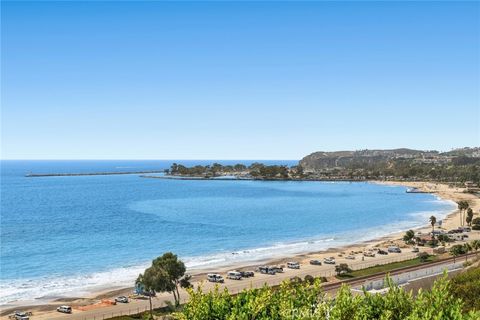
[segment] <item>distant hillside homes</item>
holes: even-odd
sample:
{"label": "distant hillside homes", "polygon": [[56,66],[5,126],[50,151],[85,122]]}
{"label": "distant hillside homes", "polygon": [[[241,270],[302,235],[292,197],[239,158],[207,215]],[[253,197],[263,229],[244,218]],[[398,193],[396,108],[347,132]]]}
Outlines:
{"label": "distant hillside homes", "polygon": [[332,175],[366,179],[385,178],[398,178],[411,180],[420,179],[455,182],[474,181],[478,183],[480,179],[480,147],[457,149],[443,153],[433,150],[414,150],[405,148],[386,150],[359,150],[355,151],[315,152],[303,158],[299,163],[306,174],[322,178]]}

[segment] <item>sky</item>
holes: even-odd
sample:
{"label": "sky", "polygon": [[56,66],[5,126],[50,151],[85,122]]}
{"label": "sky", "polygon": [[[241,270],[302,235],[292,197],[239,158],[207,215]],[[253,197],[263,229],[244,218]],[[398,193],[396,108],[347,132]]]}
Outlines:
{"label": "sky", "polygon": [[313,151],[354,150],[369,148],[409,148],[447,150],[457,147],[480,146],[480,59],[479,50],[480,28],[480,2],[193,2],[83,2],[1,1],[1,159],[299,159]]}

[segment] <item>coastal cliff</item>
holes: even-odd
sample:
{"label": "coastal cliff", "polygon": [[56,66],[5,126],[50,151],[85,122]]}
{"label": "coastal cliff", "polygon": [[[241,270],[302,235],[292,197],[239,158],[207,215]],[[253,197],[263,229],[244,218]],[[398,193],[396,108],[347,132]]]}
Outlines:
{"label": "coastal cliff", "polygon": [[319,179],[326,179],[349,178],[353,180],[377,180],[404,180],[415,181],[420,180],[453,183],[467,183],[472,186],[471,190],[476,192],[476,188],[480,183],[480,147],[455,149],[447,152],[415,150],[406,148],[386,150],[368,150],[327,152],[321,151],[312,153],[300,160],[299,165],[307,176]]}

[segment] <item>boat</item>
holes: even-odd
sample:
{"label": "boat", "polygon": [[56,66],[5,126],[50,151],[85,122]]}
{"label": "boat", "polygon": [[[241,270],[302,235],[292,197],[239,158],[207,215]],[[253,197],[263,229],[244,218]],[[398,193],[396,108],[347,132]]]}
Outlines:
{"label": "boat", "polygon": [[409,187],[411,188],[407,188],[406,193],[428,193],[426,192],[421,190],[415,187]]}

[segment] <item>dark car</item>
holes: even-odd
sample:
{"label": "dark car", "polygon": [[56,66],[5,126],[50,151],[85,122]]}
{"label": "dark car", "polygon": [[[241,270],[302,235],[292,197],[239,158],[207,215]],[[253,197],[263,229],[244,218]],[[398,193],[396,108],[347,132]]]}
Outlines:
{"label": "dark car", "polygon": [[13,319],[18,320],[29,320],[29,316],[32,314],[30,312],[16,311],[15,310],[13,317]]}
{"label": "dark car", "polygon": [[254,272],[252,271],[240,271],[241,275],[243,278],[252,277],[254,276]]}
{"label": "dark car", "polygon": [[319,260],[313,259],[315,260],[311,260],[308,262],[312,265],[322,265],[322,262]]}
{"label": "dark car", "polygon": [[155,291],[143,291],[141,294],[145,296],[148,296],[155,297],[156,295]]}
{"label": "dark car", "polygon": [[283,273],[284,271],[283,266],[273,266],[271,267],[268,268],[272,270],[276,273]]}
{"label": "dark car", "polygon": [[381,249],[380,248],[377,252],[378,254],[383,255],[388,255],[388,252]]}

